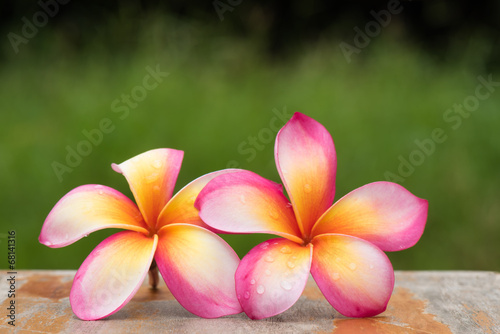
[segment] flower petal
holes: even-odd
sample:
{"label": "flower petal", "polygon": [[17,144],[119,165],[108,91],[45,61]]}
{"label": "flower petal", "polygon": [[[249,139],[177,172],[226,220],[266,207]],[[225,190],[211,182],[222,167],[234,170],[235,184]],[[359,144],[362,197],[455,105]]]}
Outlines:
{"label": "flower petal", "polygon": [[240,259],[233,250],[225,241],[215,234],[205,229],[195,225],[181,224],[171,224],[162,228],[159,234],[158,248],[155,259],[161,274],[171,292],[183,307],[194,314],[206,318],[211,318],[240,313],[241,307],[236,297],[234,275]]}
{"label": "flower petal", "polygon": [[302,232],[305,236],[309,236],[311,228],[318,218],[332,205],[335,191],[336,155],[332,138],[326,129],[319,123],[311,118],[300,113],[295,113],[291,119],[278,133],[275,146],[275,158],[278,170],[294,208],[297,221]]}
{"label": "flower petal", "polygon": [[203,222],[199,216],[198,210],[194,207],[194,203],[198,195],[208,182],[217,176],[227,173],[241,171],[237,169],[226,169],[224,170],[218,171],[206,174],[198,178],[191,182],[182,189],[169,201],[160,214],[157,225],[157,230],[168,224],[178,223],[182,223],[196,225],[212,230],[214,230]]}
{"label": "flower petal", "polygon": [[355,236],[371,242],[385,251],[395,251],[405,249],[414,245],[422,235],[427,217],[428,202],[415,196],[403,187],[394,183],[381,181],[368,184],[352,191],[334,204],[317,223],[313,230],[313,235],[319,235],[325,233],[335,233]]}
{"label": "flower petal", "polygon": [[70,295],[70,302],[75,315],[84,320],[97,320],[108,316],[118,311],[133,297],[141,285],[151,265],[158,240],[156,235],[151,239],[142,234],[131,231],[123,231],[109,237],[98,245],[85,260],[75,275]]}
{"label": "flower petal", "polygon": [[247,171],[240,171],[219,176],[210,181],[197,198],[195,205],[200,210],[199,215],[204,222],[215,229],[227,232],[240,233],[267,233],[276,234],[297,242],[302,242],[292,208],[282,191],[281,186],[254,173]]}
{"label": "flower petal", "polygon": [[122,173],[126,178],[140,210],[147,224],[152,228],[155,228],[157,219],[161,211],[172,196],[174,188],[181,165],[183,157],[183,151],[171,149],[154,149],[136,156],[118,165],[112,163],[112,168],[117,172]]}
{"label": "flower petal", "polygon": [[305,247],[286,239],[279,238],[269,240],[253,248],[242,260],[236,272],[236,289],[242,308],[251,319],[260,319],[272,316],[283,312],[289,308],[298,300],[304,289],[310,272],[312,250],[310,245]]}
{"label": "flower petal", "polygon": [[349,317],[367,317],[377,315],[385,310],[394,286],[394,274],[392,266],[385,253],[369,242],[351,236],[331,234],[326,234],[315,237],[312,241],[314,247],[311,271],[313,277],[329,303],[340,313]]}
{"label": "flower petal", "polygon": [[109,187],[98,185],[84,185],[74,189],[61,198],[48,215],[43,225],[39,238],[39,242],[53,248],[66,246],[97,230],[108,228],[122,228],[148,234],[147,227],[136,205],[127,197],[121,193]]}

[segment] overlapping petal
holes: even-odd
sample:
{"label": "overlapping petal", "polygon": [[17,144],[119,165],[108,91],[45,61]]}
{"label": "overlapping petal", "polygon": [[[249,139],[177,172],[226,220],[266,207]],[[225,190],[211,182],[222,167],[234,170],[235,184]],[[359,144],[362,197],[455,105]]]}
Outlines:
{"label": "overlapping petal", "polygon": [[215,229],[227,232],[240,233],[269,233],[282,236],[300,243],[302,242],[292,208],[282,191],[281,186],[254,173],[247,171],[240,171],[219,176],[210,181],[200,193],[194,205],[200,209],[199,215],[204,222]]}
{"label": "overlapping petal", "polygon": [[162,209],[171,198],[183,158],[183,151],[171,149],[154,149],[136,156],[118,165],[112,164],[113,169],[125,176],[139,208],[147,224],[153,229],[156,225],[156,221]]}
{"label": "overlapping petal", "polygon": [[142,234],[131,231],[123,231],[109,237],[99,244],[86,259],[76,273],[70,295],[70,301],[73,311],[82,320],[97,320],[113,314],[125,305],[136,293],[143,281],[150,267],[158,240],[156,235],[151,239]]}
{"label": "overlapping petal", "polygon": [[397,184],[389,182],[374,182],[358,188],[346,195],[338,201],[322,216],[313,229],[313,235],[318,235],[326,233],[334,233],[345,234],[358,237],[371,242],[385,251],[395,251],[405,249],[414,245],[422,235],[427,217],[428,202],[415,196],[403,187]]}
{"label": "overlapping petal", "polygon": [[310,273],[312,249],[311,245],[303,246],[286,239],[279,238],[269,240],[253,248],[242,260],[236,272],[236,290],[243,309],[251,319],[261,319],[278,314],[288,309],[297,301],[304,289]]}
{"label": "overlapping petal", "polygon": [[314,247],[311,273],[321,291],[332,306],[343,315],[350,317],[367,317],[377,315],[385,310],[394,286],[394,274],[392,266],[385,253],[372,244],[364,240],[350,236],[334,234],[324,234],[316,237],[312,240]]}
{"label": "overlapping petal", "polygon": [[295,113],[292,118],[278,133],[275,146],[275,159],[278,170],[294,208],[297,221],[302,232],[306,237],[310,235],[310,230],[319,217],[332,205],[335,191],[336,155],[333,141],[328,131],[319,123],[311,118],[300,113]]}
{"label": "overlapping petal", "polygon": [[171,224],[163,227],[159,233],[159,239],[158,248],[155,257],[159,270],[169,289],[174,296],[184,308],[196,315],[207,318],[213,318],[231,314],[241,313],[241,307],[236,297],[234,275],[239,262],[239,258],[230,246],[216,234],[198,226],[185,224]]}
{"label": "overlapping petal", "polygon": [[203,175],[191,182],[174,195],[161,212],[157,224],[157,231],[167,224],[182,223],[196,225],[212,230],[214,230],[202,221],[199,216],[198,211],[194,206],[194,203],[201,190],[204,188],[207,183],[217,176],[227,173],[241,171],[237,169],[226,169],[224,170],[218,171]]}
{"label": "overlapping petal", "polygon": [[47,217],[43,225],[39,238],[39,242],[50,247],[63,247],[68,245],[97,230],[108,228],[122,228],[148,234],[147,227],[136,205],[127,197],[121,193],[109,187],[98,185],[84,185],[74,189],[67,194],[56,204]]}

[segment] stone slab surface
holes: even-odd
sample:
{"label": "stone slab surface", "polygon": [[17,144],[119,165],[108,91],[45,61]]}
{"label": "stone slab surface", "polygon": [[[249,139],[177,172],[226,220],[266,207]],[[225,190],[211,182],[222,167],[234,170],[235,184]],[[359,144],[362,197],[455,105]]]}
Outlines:
{"label": "stone slab surface", "polygon": [[133,299],[121,310],[108,318],[97,321],[81,321],[72,312],[69,302],[69,295],[75,271],[30,271],[16,271],[15,278],[15,300],[16,312],[15,327],[8,324],[8,308],[12,299],[7,296],[10,275],[5,271],[1,272],[2,291],[0,295],[2,318],[0,333],[246,333],[445,333],[500,333],[500,274],[493,272],[461,271],[396,271],[396,282],[394,291],[386,311],[378,316],[370,318],[354,319],[343,317],[328,304],[311,277],[299,301],[291,308],[280,315],[264,320],[252,321],[243,314],[216,319],[203,319],[195,316],[183,309],[173,297],[162,281],[158,290],[151,290],[145,282]]}

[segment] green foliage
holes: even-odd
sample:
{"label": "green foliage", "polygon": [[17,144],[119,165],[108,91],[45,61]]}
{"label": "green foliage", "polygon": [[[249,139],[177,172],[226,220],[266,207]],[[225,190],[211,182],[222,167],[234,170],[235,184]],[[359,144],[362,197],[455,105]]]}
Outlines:
{"label": "green foliage", "polygon": [[[483,71],[481,59],[469,59],[471,52],[439,64],[412,47],[383,36],[377,38],[348,64],[338,47],[340,41],[326,37],[314,45],[298,46],[296,54],[283,61],[269,60],[259,54],[259,42],[235,40],[222,33],[191,24],[152,20],[132,51],[114,50],[95,42],[78,51],[66,49],[48,29],[0,67],[0,100],[2,104],[2,130],[0,134],[0,153],[2,233],[14,228],[17,232],[17,268],[76,269],[95,246],[114,231],[99,231],[65,248],[51,249],[38,243],[37,238],[44,220],[51,209],[66,192],[81,184],[98,183],[113,187],[131,196],[125,179],[110,169],[111,162],[119,163],[148,149],[167,147],[185,150],[185,157],[176,190],[202,174],[227,167],[230,162],[279,182],[274,162],[274,133],[270,142],[265,135],[272,131],[271,122],[276,115],[300,111],[318,120],[330,131],[336,145],[338,160],[336,199],[359,186],[373,181],[385,180],[387,171],[398,175],[399,155],[406,159],[418,148],[415,141],[429,139],[434,129],[441,128],[447,136],[401,184],[413,193],[429,200],[430,208],[426,229],[420,242],[409,250],[389,254],[395,269],[457,269],[500,270],[500,205],[500,186],[499,87],[455,129],[443,118],[446,111],[475,93],[479,74],[486,79],[490,73]],[[61,183],[53,169],[54,161],[66,165],[67,146],[73,148],[86,139],[82,131],[98,128],[104,118],[110,119],[113,126],[71,172],[63,173]],[[127,114],[113,111],[112,102],[141,85],[149,67],[157,67],[170,74]],[[228,240],[240,256],[268,236],[228,236]],[[258,138],[258,145],[252,152],[249,136]],[[491,73],[493,81],[500,81],[500,73]],[[0,267],[6,267],[6,260],[1,260]],[[277,127],[285,123],[278,118]]]}

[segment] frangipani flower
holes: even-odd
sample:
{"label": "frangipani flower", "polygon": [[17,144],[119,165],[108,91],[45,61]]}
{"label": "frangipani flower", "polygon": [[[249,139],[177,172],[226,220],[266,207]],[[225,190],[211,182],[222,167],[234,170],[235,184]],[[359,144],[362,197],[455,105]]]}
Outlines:
{"label": "frangipani flower", "polygon": [[38,241],[50,247],[67,246],[94,231],[106,228],[118,228],[127,230],[115,234],[106,239],[95,248],[77,271],[70,294],[70,302],[75,315],[84,320],[94,320],[106,317],[118,311],[134,296],[151,268],[155,269],[155,262],[172,295],[189,311],[201,317],[212,318],[241,312],[241,307],[236,297],[234,279],[235,271],[239,263],[239,257],[226,242],[210,230],[200,219],[193,203],[200,190],[215,176],[234,171],[228,170],[207,174],[191,182],[172,197],[173,191],[183,157],[183,152],[171,149],[158,149],[145,152],[118,165],[112,164],[114,170],[124,175],[129,184],[137,205],[120,192],[102,185],[86,185],[75,188],[63,197],[51,211],[44,223]]}
{"label": "frangipani flower", "polygon": [[387,182],[374,182],[361,187],[349,193],[332,205],[334,197],[336,169],[336,154],[331,136],[321,124],[303,114],[295,113],[293,117],[278,133],[275,146],[275,158],[278,171],[291,201],[286,198],[280,185],[248,171],[243,171],[219,176],[210,181],[200,193],[195,203],[204,222],[218,230],[236,233],[269,233],[283,237],[267,241],[253,248],[241,261],[235,275],[238,298],[245,313],[252,319],[261,319],[281,313],[293,305],[301,295],[310,273],[329,303],[343,315],[351,317],[375,316],[385,310],[394,287],[394,274],[392,266],[384,251],[397,251],[413,246],[422,235],[427,216],[428,202],[416,197],[398,184]]}

